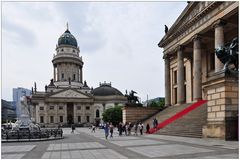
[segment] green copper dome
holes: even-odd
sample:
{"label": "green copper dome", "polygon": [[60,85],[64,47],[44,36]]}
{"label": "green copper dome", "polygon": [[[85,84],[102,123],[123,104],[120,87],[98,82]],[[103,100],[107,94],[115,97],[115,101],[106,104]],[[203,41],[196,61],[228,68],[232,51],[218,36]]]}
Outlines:
{"label": "green copper dome", "polygon": [[58,43],[59,47],[61,45],[71,45],[77,47],[78,46],[77,41],[73,35],[72,35],[68,29],[60,36],[59,40],[58,38]]}

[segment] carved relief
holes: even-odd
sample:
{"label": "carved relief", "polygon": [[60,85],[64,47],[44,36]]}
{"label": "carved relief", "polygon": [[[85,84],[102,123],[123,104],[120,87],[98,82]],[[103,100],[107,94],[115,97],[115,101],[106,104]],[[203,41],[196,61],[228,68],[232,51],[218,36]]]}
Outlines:
{"label": "carved relief", "polygon": [[52,97],[67,98],[90,98],[82,94],[72,90],[68,90],[51,96]]}

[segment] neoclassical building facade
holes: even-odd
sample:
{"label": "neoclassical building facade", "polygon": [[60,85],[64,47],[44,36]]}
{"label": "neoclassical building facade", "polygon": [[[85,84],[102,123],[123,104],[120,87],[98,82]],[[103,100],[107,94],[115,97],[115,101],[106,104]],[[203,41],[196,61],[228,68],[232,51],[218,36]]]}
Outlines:
{"label": "neoclassical building facade", "polygon": [[212,137],[227,138],[237,133],[238,127],[238,83],[238,73],[230,73],[223,69],[224,64],[216,57],[215,49],[221,46],[224,46],[234,38],[239,36],[238,32],[239,30],[239,2],[235,1],[220,2],[214,1],[208,1],[204,2],[188,2],[187,6],[172,26],[161,40],[158,45],[164,49],[163,54],[163,58],[165,62],[165,105],[170,106],[179,105],[185,103],[192,103],[202,99],[207,100],[207,125],[203,127],[203,135],[206,137]]}
{"label": "neoclassical building facade", "polygon": [[102,113],[107,109],[115,106],[116,105],[124,105],[127,100],[125,96],[116,88],[112,87],[111,83],[100,83],[99,87],[94,89],[89,87],[86,81],[83,81],[83,61],[80,55],[80,50],[77,41],[68,29],[59,37],[56,49],[56,54],[54,54],[52,62],[53,64],[53,79],[51,79],[50,84],[45,86],[45,91],[37,91],[36,82],[34,88],[32,88],[32,101],[33,109],[31,114],[35,122],[47,126],[55,126],[61,123],[61,124],[65,125],[70,124],[83,124],[96,123],[96,125],[102,122]]}

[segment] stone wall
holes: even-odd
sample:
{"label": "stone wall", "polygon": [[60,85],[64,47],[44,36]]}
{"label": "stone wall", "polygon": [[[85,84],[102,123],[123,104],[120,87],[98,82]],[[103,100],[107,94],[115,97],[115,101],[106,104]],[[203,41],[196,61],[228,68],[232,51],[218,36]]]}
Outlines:
{"label": "stone wall", "polygon": [[237,139],[237,134],[238,127],[237,123],[238,119],[238,101],[239,97],[238,92],[239,89],[238,84],[238,76],[227,75],[226,73],[221,73],[223,74],[215,75],[213,76],[209,84],[204,87],[205,91],[206,89],[208,104],[207,102],[208,108],[208,113],[207,117],[208,125],[203,127],[203,136],[206,137],[212,137],[224,139]]}
{"label": "stone wall", "polygon": [[123,116],[122,114],[123,119],[123,123],[129,122],[133,123],[137,121],[141,120],[157,112],[159,110],[154,108],[140,107],[133,107],[131,107],[127,106],[123,107],[122,112]]}

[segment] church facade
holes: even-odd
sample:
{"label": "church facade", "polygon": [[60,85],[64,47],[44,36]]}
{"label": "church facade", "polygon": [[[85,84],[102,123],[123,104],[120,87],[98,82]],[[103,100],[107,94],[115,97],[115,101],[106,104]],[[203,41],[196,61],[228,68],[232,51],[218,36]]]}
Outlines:
{"label": "church facade", "polygon": [[238,72],[229,72],[224,68],[224,64],[219,60],[215,53],[216,48],[222,47],[230,44],[235,37],[239,37],[238,30],[239,32],[239,2],[233,1],[223,2],[207,1],[205,2],[188,2],[187,6],[169,30],[166,30],[166,33],[159,43],[158,46],[164,49],[163,54],[163,58],[165,62],[165,105],[168,106],[180,105],[186,103],[192,103],[201,100],[208,100],[207,105],[207,123],[202,130],[204,137],[215,137],[227,139],[233,137],[238,137],[238,113],[239,103],[238,87],[239,83]]}
{"label": "church facade", "polygon": [[102,122],[102,113],[107,109],[115,106],[116,105],[124,105],[127,101],[125,96],[116,88],[112,87],[111,83],[100,83],[99,87],[94,89],[89,87],[86,81],[83,81],[83,61],[80,55],[80,50],[77,41],[68,29],[59,37],[58,42],[56,49],[56,55],[55,53],[52,60],[53,66],[53,79],[51,79],[50,84],[45,86],[45,91],[37,91],[37,87],[35,82],[34,90],[32,87],[32,101],[33,109],[31,114],[34,121],[42,125],[49,126],[55,126],[60,124],[64,125],[75,124],[81,125],[93,123],[97,125]]}

